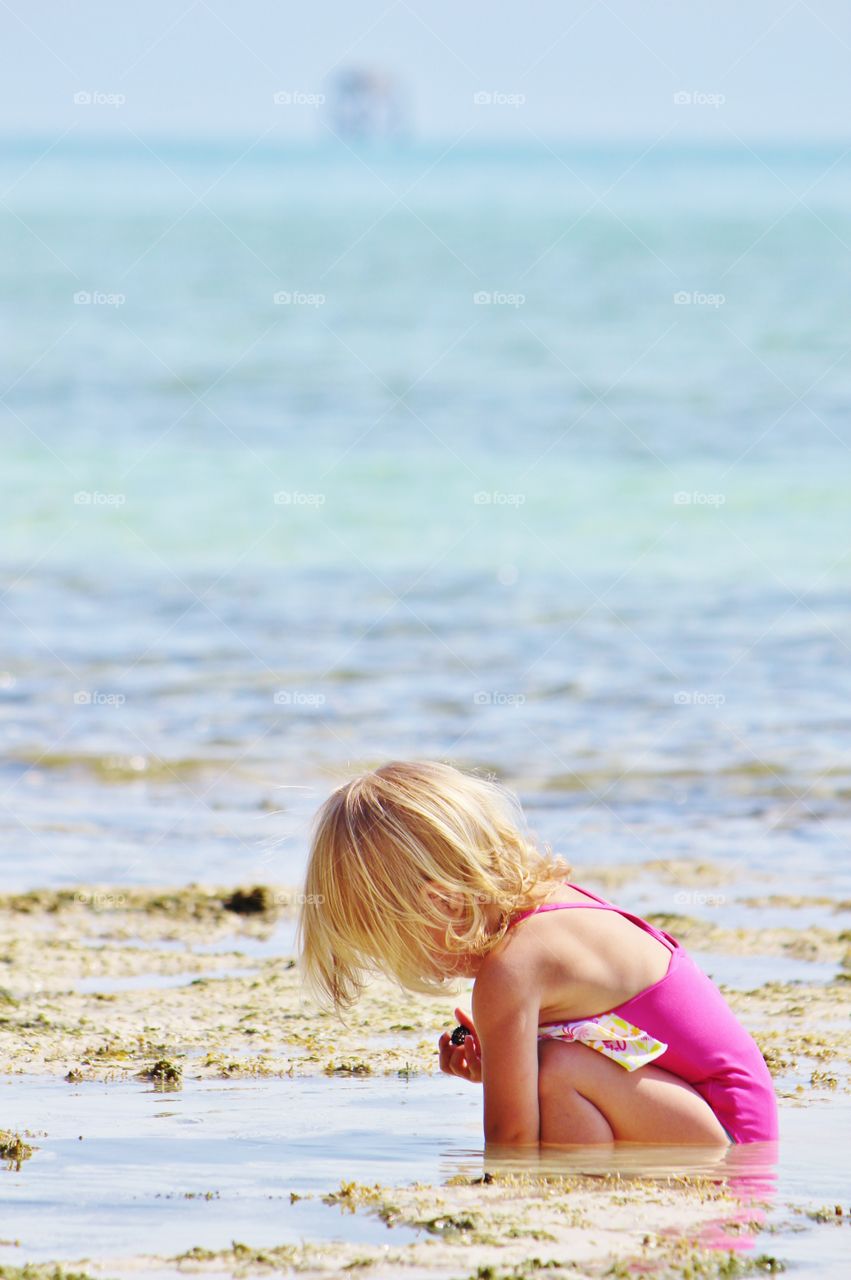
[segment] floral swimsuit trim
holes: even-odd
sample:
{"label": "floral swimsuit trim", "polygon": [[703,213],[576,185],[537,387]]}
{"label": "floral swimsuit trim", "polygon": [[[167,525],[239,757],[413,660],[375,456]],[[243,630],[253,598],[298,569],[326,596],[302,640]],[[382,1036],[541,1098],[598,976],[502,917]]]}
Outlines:
{"label": "floral swimsuit trim", "polygon": [[538,1038],[580,1042],[614,1060],[628,1071],[632,1071],[651,1062],[666,1052],[668,1045],[652,1036],[619,1015],[611,1013],[539,1027]]}

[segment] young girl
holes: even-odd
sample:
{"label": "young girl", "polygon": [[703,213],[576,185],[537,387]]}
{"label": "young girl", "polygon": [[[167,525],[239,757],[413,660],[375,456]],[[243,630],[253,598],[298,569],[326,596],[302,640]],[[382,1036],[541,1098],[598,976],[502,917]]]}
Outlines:
{"label": "young girl", "polygon": [[341,1010],[354,1003],[370,973],[383,970],[408,990],[434,993],[459,977],[473,977],[472,1016],[456,1009],[456,1016],[469,1032],[439,1037],[441,1070],[484,1086],[484,1126],[486,1143],[517,1146],[600,1143],[727,1144],[776,1139],[777,1109],[772,1081],[759,1047],[736,1019],[718,989],[670,934],[566,880],[568,865],[538,849],[524,833],[519,807],[509,792],[491,782],[435,762],[393,762],[356,778],[333,793],[319,812],[308,867],[299,933],[306,976],[315,990]]}

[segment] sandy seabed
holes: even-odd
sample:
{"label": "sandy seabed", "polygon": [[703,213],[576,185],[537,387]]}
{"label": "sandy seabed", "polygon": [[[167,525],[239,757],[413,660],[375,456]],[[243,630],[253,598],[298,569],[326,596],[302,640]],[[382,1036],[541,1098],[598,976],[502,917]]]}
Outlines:
{"label": "sandy seabed", "polygon": [[[0,897],[0,1067],[9,1076],[112,1082],[146,1079],[167,1093],[195,1080],[317,1076],[334,1077],[417,1077],[437,1072],[436,1039],[451,1016],[451,999],[412,997],[379,980],[344,1022],[304,999],[292,949],[296,892],[285,887],[142,889],[92,885]],[[23,1266],[0,1264],[0,1277],[140,1276],[281,1274],[503,1280],[540,1276],[731,1276],[783,1270],[782,1256],[773,1250],[770,1205],[749,1182],[746,1195],[730,1177],[702,1174],[572,1174],[495,1164],[478,1178],[460,1174],[436,1184],[367,1185],[342,1175],[319,1199],[340,1212],[340,1240],[212,1250],[200,1245],[170,1258],[145,1249],[133,1257]],[[734,1010],[758,1041],[773,1074],[781,1107],[826,1106],[849,1092],[849,933],[838,928],[760,928],[758,899],[752,899],[754,927],[730,929],[682,915],[649,916],[691,949],[738,955],[780,956],[837,964],[836,979],[823,983],[767,981],[751,991],[724,990]],[[34,1115],[32,1130],[3,1134],[3,1153],[12,1168],[38,1158],[39,1133]],[[348,1216],[368,1215],[388,1225],[386,1244],[366,1244],[346,1238]],[[849,1206],[828,1205],[808,1216],[813,1230],[848,1222]],[[603,885],[617,884],[628,874],[612,867]],[[14,1244],[14,1223],[7,1220],[2,1245]],[[789,1204],[787,1222],[803,1212]]]}

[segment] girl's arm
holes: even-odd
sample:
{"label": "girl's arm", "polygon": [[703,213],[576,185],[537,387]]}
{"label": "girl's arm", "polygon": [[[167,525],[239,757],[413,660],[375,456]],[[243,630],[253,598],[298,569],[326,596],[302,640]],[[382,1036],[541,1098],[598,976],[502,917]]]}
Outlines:
{"label": "girl's arm", "polygon": [[493,956],[479,974],[473,992],[473,1018],[480,1049],[484,1092],[484,1130],[486,1143],[498,1145],[539,1145],[540,1123],[538,1097],[538,1048],[537,1033],[540,1005],[537,982],[531,981],[528,972],[521,973],[508,958]]}

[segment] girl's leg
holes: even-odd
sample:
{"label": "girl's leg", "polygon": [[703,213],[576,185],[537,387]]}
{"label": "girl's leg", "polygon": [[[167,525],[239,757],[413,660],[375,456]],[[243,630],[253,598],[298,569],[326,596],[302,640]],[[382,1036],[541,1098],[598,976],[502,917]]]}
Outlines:
{"label": "girl's leg", "polygon": [[671,1144],[729,1145],[729,1138],[709,1105],[693,1087],[679,1077],[651,1064],[630,1072],[608,1057],[577,1042],[543,1040],[539,1046],[539,1081],[540,1131],[542,1144],[607,1143],[614,1141]]}

